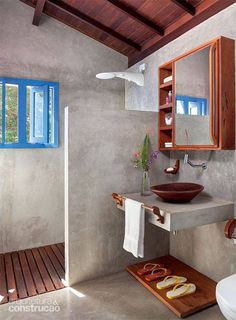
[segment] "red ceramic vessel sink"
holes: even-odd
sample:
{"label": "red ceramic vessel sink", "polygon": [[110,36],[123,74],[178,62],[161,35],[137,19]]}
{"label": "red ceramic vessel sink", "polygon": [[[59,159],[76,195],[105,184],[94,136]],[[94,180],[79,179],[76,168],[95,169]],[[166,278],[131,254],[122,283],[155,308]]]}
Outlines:
{"label": "red ceramic vessel sink", "polygon": [[201,185],[193,183],[188,183],[182,182],[184,183],[174,183],[164,184],[153,186],[151,188],[152,192],[161,197],[164,201],[174,203],[182,203],[189,202],[195,197],[202,191],[203,191],[204,187]]}

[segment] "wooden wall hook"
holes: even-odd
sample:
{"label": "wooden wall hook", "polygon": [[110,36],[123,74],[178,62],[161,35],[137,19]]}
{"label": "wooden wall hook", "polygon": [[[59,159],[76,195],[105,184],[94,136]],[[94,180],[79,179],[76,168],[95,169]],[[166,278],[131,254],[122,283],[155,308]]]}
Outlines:
{"label": "wooden wall hook", "polygon": [[116,201],[117,205],[121,206],[122,208],[123,204],[123,197],[119,195],[116,193],[112,193],[112,196],[115,201]]}
{"label": "wooden wall hook", "polygon": [[[165,169],[164,172],[168,174],[177,174],[179,170],[180,166],[180,160],[176,160],[175,166],[174,167],[170,167]],[[168,169],[172,169],[173,170],[168,170]]]}
{"label": "wooden wall hook", "polygon": [[232,219],[228,220],[225,226],[224,231],[226,238],[232,239],[236,239],[236,219]]}

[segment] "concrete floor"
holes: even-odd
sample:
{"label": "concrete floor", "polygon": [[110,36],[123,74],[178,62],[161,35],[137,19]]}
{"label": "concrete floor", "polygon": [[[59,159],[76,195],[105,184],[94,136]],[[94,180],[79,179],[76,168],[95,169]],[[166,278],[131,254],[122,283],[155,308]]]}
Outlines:
{"label": "concrete floor", "polygon": [[[126,272],[122,272],[114,275],[81,284],[71,290],[68,288],[45,294],[32,298],[21,300],[16,303],[11,303],[0,306],[0,320],[35,320],[39,319],[76,320],[177,320],[178,318],[153,296],[148,291]],[[189,317],[190,320],[224,320],[217,305],[201,312]],[[39,307],[50,306],[55,312],[46,312],[40,310],[36,312],[19,311],[23,306],[26,307],[32,305]],[[57,311],[58,307],[60,307],[60,311]]]}

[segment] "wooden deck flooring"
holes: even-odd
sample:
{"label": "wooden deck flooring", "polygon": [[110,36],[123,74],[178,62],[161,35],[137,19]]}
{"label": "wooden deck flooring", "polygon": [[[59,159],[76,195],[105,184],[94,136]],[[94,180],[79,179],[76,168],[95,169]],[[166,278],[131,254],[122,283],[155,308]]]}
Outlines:
{"label": "wooden deck flooring", "polygon": [[61,243],[32,249],[0,254],[0,304],[6,303],[48,292],[64,288],[63,280],[65,279],[65,269],[64,248],[64,244]]}

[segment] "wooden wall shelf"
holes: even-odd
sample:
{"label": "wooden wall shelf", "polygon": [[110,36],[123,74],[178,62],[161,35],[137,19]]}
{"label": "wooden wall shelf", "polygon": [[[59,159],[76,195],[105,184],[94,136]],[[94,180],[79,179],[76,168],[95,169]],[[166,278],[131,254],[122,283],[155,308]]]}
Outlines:
{"label": "wooden wall shelf", "polygon": [[[216,291],[216,282],[207,277],[179,260],[171,256],[165,256],[160,258],[138,263],[127,267],[127,271],[133,276],[153,294],[173,312],[181,319],[206,308],[215,304],[216,304],[215,289]],[[145,276],[141,276],[137,274],[137,270],[144,267],[147,262],[154,263],[159,263],[164,264],[164,266],[171,269],[173,275],[177,275],[186,277],[190,283],[194,283],[196,285],[197,289],[195,293],[191,295],[172,300],[170,300],[166,297],[166,293],[169,289],[160,290],[156,289],[156,285],[157,281],[152,282],[148,282],[145,280]]]}
{"label": "wooden wall shelf", "polygon": [[163,83],[160,85],[160,89],[163,89],[168,91],[171,90],[172,86],[172,81],[168,81],[170,82]]}
{"label": "wooden wall shelf", "polygon": [[169,103],[159,106],[159,110],[167,111],[171,111],[172,109],[172,103]]}
{"label": "wooden wall shelf", "polygon": [[172,126],[161,126],[160,129],[162,131],[168,130],[172,130]]}

